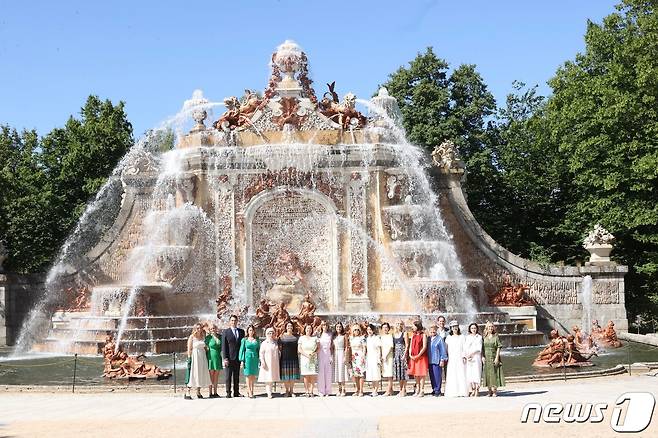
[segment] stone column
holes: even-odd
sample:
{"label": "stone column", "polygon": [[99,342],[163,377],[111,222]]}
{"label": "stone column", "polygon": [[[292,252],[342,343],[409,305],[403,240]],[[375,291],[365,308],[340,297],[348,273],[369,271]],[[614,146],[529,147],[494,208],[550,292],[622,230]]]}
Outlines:
{"label": "stone column", "polygon": [[[625,305],[625,292],[624,277],[628,270],[626,266],[618,265],[613,262],[609,262],[608,264],[600,266],[593,265],[581,267],[579,269],[584,278],[588,274],[592,279],[591,291],[589,295],[592,319],[598,319],[601,326],[605,326],[610,319],[614,322],[616,331],[628,331],[628,323]],[[587,303],[581,303],[585,308]],[[585,330],[589,330],[590,327],[586,327]]]}
{"label": "stone column", "polygon": [[7,282],[7,278],[5,274],[0,274],[0,345],[5,346],[8,340],[7,333],[8,316],[7,313],[9,311],[8,306],[8,294],[6,286]]}
{"label": "stone column", "polygon": [[215,235],[216,239],[215,243],[216,271],[217,281],[215,294],[218,294],[226,281],[230,281],[233,288],[235,285],[236,273],[234,272],[235,266],[235,235],[234,176],[222,175],[216,179],[216,188],[214,197],[215,211]]}
{"label": "stone column", "polygon": [[367,207],[366,188],[368,175],[360,172],[352,172],[349,178],[347,200],[347,215],[351,225],[347,230],[349,246],[350,288],[346,300],[346,310],[352,312],[366,312],[371,310],[371,304],[368,292],[368,269],[367,254],[368,250],[367,231]]}

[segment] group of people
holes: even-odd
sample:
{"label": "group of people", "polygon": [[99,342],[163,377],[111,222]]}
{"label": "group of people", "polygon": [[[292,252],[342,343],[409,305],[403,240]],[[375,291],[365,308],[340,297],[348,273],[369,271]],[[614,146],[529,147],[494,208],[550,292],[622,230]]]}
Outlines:
{"label": "group of people", "polygon": [[[426,378],[429,373],[433,396],[455,397],[478,396],[483,381],[489,396],[496,396],[498,388],[505,385],[500,353],[502,346],[493,323],[487,322],[482,336],[476,323],[469,324],[467,335],[462,335],[457,321],[451,321],[448,328],[442,315],[426,334],[421,321],[414,321],[412,333],[408,333],[402,320],[392,328],[386,321],[377,328],[372,324],[355,324],[347,329],[339,322],[332,328],[323,320],[317,328],[307,324],[299,336],[295,331],[295,325],[290,321],[285,326],[285,331],[277,338],[273,327],[265,328],[265,340],[260,340],[253,325],[244,330],[237,327],[238,317],[233,314],[229,320],[229,327],[221,333],[215,325],[196,324],[188,341],[188,371],[186,399],[191,399],[190,390],[196,389],[197,398],[202,398],[201,389],[208,386],[210,398],[216,398],[220,370],[225,369],[226,398],[239,397],[239,372],[245,375],[247,396],[253,399],[255,382],[264,383],[268,398],[273,398],[273,384],[280,381],[284,387],[284,397],[295,397],[294,386],[299,380],[303,380],[305,397],[314,397],[316,389],[321,397],[330,396],[334,382],[338,387],[337,396],[347,396],[347,382],[354,381],[355,387],[354,396],[364,396],[365,382],[369,382],[372,396],[380,395],[380,387],[385,397],[394,393],[394,381],[399,383],[398,397],[407,395],[407,380],[414,380],[413,396],[423,397]],[[444,375],[445,387],[442,394]]]}

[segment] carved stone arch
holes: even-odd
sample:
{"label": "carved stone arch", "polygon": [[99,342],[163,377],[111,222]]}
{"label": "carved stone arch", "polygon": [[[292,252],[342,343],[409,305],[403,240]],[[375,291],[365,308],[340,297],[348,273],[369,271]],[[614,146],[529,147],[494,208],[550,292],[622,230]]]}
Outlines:
{"label": "carved stone arch", "polygon": [[329,310],[335,309],[339,302],[338,280],[339,268],[337,220],[336,221],[337,207],[330,198],[318,191],[287,186],[282,186],[257,194],[247,205],[244,210],[245,240],[243,259],[246,298],[249,305],[253,307],[257,297],[264,295],[265,282],[271,287],[272,268],[271,264],[280,251],[293,248],[302,263],[309,265],[315,278],[311,285],[314,290],[322,294]]}

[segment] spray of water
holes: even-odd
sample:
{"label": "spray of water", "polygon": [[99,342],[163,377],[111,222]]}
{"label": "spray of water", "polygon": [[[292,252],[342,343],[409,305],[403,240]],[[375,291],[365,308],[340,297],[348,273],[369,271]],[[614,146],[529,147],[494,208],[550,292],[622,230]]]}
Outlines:
{"label": "spray of water", "polygon": [[[285,124],[283,140],[280,144],[268,143],[259,131],[261,144],[243,147],[233,145],[234,132],[212,130],[216,147],[201,146],[163,151],[163,140],[167,133],[175,132],[178,143],[188,134],[191,116],[197,124],[220,103],[208,101],[197,91],[180,111],[140,139],[121,161],[68,238],[48,276],[44,297],[29,316],[19,339],[19,351],[26,351],[35,339],[43,338],[63,285],[73,280],[85,282],[89,262],[83,257],[106,230],[100,224],[113,223],[123,201],[124,183],[121,178],[127,168],[147,156],[153,160],[155,179],[151,184],[140,230],[125,259],[125,273],[120,284],[95,284],[89,318],[111,315],[117,321],[116,346],[127,342],[139,297],[154,288],[182,303],[181,294],[188,294],[185,313],[176,308],[167,309],[172,318],[207,317],[213,314],[214,298],[229,277],[235,306],[241,307],[249,304],[248,291],[261,297],[271,285],[271,272],[276,251],[267,252],[267,245],[250,260],[236,253],[235,239],[244,238],[242,234],[227,235],[226,230],[236,230],[233,222],[238,215],[242,219],[249,202],[259,198],[259,191],[243,204],[236,204],[232,190],[251,190],[259,177],[263,193],[280,192],[279,206],[286,207],[280,217],[258,217],[258,211],[252,214],[271,249],[295,251],[305,244],[305,264],[324,263],[325,245],[336,245],[340,254],[350,242],[322,240],[328,222],[335,225],[338,235],[347,235],[365,242],[364,263],[370,267],[372,254],[381,266],[382,281],[402,291],[414,306],[406,312],[422,314],[425,294],[436,293],[436,288],[452,288],[456,299],[450,311],[471,314],[475,311],[452,239],[445,226],[426,169],[429,161],[421,149],[407,142],[398,116],[390,111],[392,98],[382,92],[373,102],[358,100],[370,113],[371,124],[360,134],[351,125],[343,137],[348,144],[324,145],[314,143],[314,138],[301,145],[292,126]],[[358,221],[343,211],[330,210],[304,196],[292,196],[295,191],[323,193],[318,198],[336,198],[333,203],[338,206],[345,195],[345,204],[370,205],[366,190],[374,190],[379,198],[379,182],[370,176],[379,171],[385,181],[390,206],[378,206],[375,214],[364,212]],[[337,294],[336,288],[318,267],[310,266],[311,273],[327,294]],[[368,189],[346,195],[346,186],[354,177],[361,178]],[[227,182],[227,173],[241,173],[245,181],[234,187]],[[242,270],[252,262],[253,284],[244,284]],[[81,339],[88,328],[81,324],[70,341]],[[198,197],[194,192],[203,188],[214,196]],[[383,171],[378,167],[383,155],[390,168]],[[357,316],[376,319],[377,311]],[[189,183],[198,177],[206,186]],[[184,266],[192,265],[186,273],[180,274]],[[329,303],[333,297],[325,295],[324,301]]]}

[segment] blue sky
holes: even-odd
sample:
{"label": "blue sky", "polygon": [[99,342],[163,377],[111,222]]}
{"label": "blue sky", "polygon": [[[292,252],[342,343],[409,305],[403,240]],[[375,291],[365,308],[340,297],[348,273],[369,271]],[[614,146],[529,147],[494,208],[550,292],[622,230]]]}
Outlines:
{"label": "blue sky", "polygon": [[498,1],[452,0],[319,2],[290,0],[182,2],[152,1],[0,1],[0,123],[19,128],[35,128],[43,135],[56,126],[62,126],[70,114],[77,114],[89,94],[124,102],[137,136],[179,110],[183,102],[199,87],[210,100],[219,101],[228,95],[240,95],[245,88],[263,90],[267,83],[269,58],[274,48],[286,39],[295,39],[307,53],[317,93],[324,92],[326,82],[336,81],[339,95],[351,91],[361,97],[369,97],[389,74],[429,46],[452,66],[473,62],[498,101],[503,103],[514,79],[539,86],[544,93],[550,92],[545,83],[560,65],[582,50],[587,18],[597,22],[614,10],[615,1],[604,0]]}

